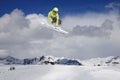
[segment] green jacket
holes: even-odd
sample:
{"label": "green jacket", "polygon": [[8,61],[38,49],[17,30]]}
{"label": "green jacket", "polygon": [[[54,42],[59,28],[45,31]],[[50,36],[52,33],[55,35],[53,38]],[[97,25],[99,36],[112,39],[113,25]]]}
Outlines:
{"label": "green jacket", "polygon": [[51,10],[48,14],[48,19],[50,23],[52,23],[52,19],[55,17],[57,19],[56,23],[56,27],[57,25],[58,27],[59,15],[58,13],[54,13],[53,9],[52,12]]}

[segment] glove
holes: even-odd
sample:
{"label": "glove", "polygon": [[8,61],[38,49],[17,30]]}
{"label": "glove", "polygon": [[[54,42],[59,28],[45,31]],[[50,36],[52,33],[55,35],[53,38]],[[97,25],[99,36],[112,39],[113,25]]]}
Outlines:
{"label": "glove", "polygon": [[55,27],[58,27],[60,25],[56,24],[55,23]]}
{"label": "glove", "polygon": [[57,22],[55,25],[57,28],[59,26]]}

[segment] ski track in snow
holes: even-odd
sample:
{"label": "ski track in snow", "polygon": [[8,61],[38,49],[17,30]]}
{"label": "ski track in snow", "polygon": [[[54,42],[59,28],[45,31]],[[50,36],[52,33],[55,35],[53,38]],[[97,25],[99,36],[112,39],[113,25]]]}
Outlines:
{"label": "ski track in snow", "polygon": [[15,70],[10,71],[9,69],[12,65],[10,66],[0,66],[0,80],[120,80],[120,67],[114,66],[95,66],[97,67],[89,66],[73,66],[57,65],[53,65],[55,66],[49,65],[24,65],[26,66],[16,65],[18,66],[13,65],[15,68]]}

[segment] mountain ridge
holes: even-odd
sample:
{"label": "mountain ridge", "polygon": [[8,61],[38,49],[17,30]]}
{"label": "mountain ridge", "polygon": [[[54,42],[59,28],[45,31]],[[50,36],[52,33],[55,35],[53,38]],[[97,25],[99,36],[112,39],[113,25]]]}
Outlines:
{"label": "mountain ridge", "polygon": [[109,66],[120,65],[120,56],[113,56],[102,58],[94,58],[86,60],[72,59],[62,57],[60,58],[52,56],[42,56],[38,57],[30,58],[19,59],[11,56],[6,56],[8,57],[0,58],[0,64],[5,65],[14,65],[12,64],[17,65],[49,65],[47,64],[56,65],[70,65],[85,66]]}
{"label": "mountain ridge", "polygon": [[53,65],[57,64],[62,65],[78,65],[78,66],[82,65],[78,60],[65,58],[59,58],[51,56],[44,56],[32,58],[19,59],[11,56],[8,56],[4,58],[0,58],[0,63],[4,65],[10,65],[14,64],[21,65],[28,65],[39,64],[37,65],[45,64],[49,64]]}

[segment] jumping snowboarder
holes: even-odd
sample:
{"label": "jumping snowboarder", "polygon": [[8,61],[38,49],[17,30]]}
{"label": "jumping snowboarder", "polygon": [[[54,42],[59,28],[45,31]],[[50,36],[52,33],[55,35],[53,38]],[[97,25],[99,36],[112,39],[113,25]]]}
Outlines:
{"label": "jumping snowboarder", "polygon": [[64,34],[68,34],[69,33],[60,27],[57,27],[61,25],[61,20],[59,18],[59,14],[58,13],[59,9],[56,7],[54,7],[48,14],[48,20],[50,24],[53,24],[49,26],[50,28],[54,30]]}
{"label": "jumping snowboarder", "polygon": [[59,14],[58,13],[59,9],[56,7],[54,7],[48,14],[48,19],[51,24],[55,24],[56,28],[57,27],[61,24],[61,20],[59,18]]}

